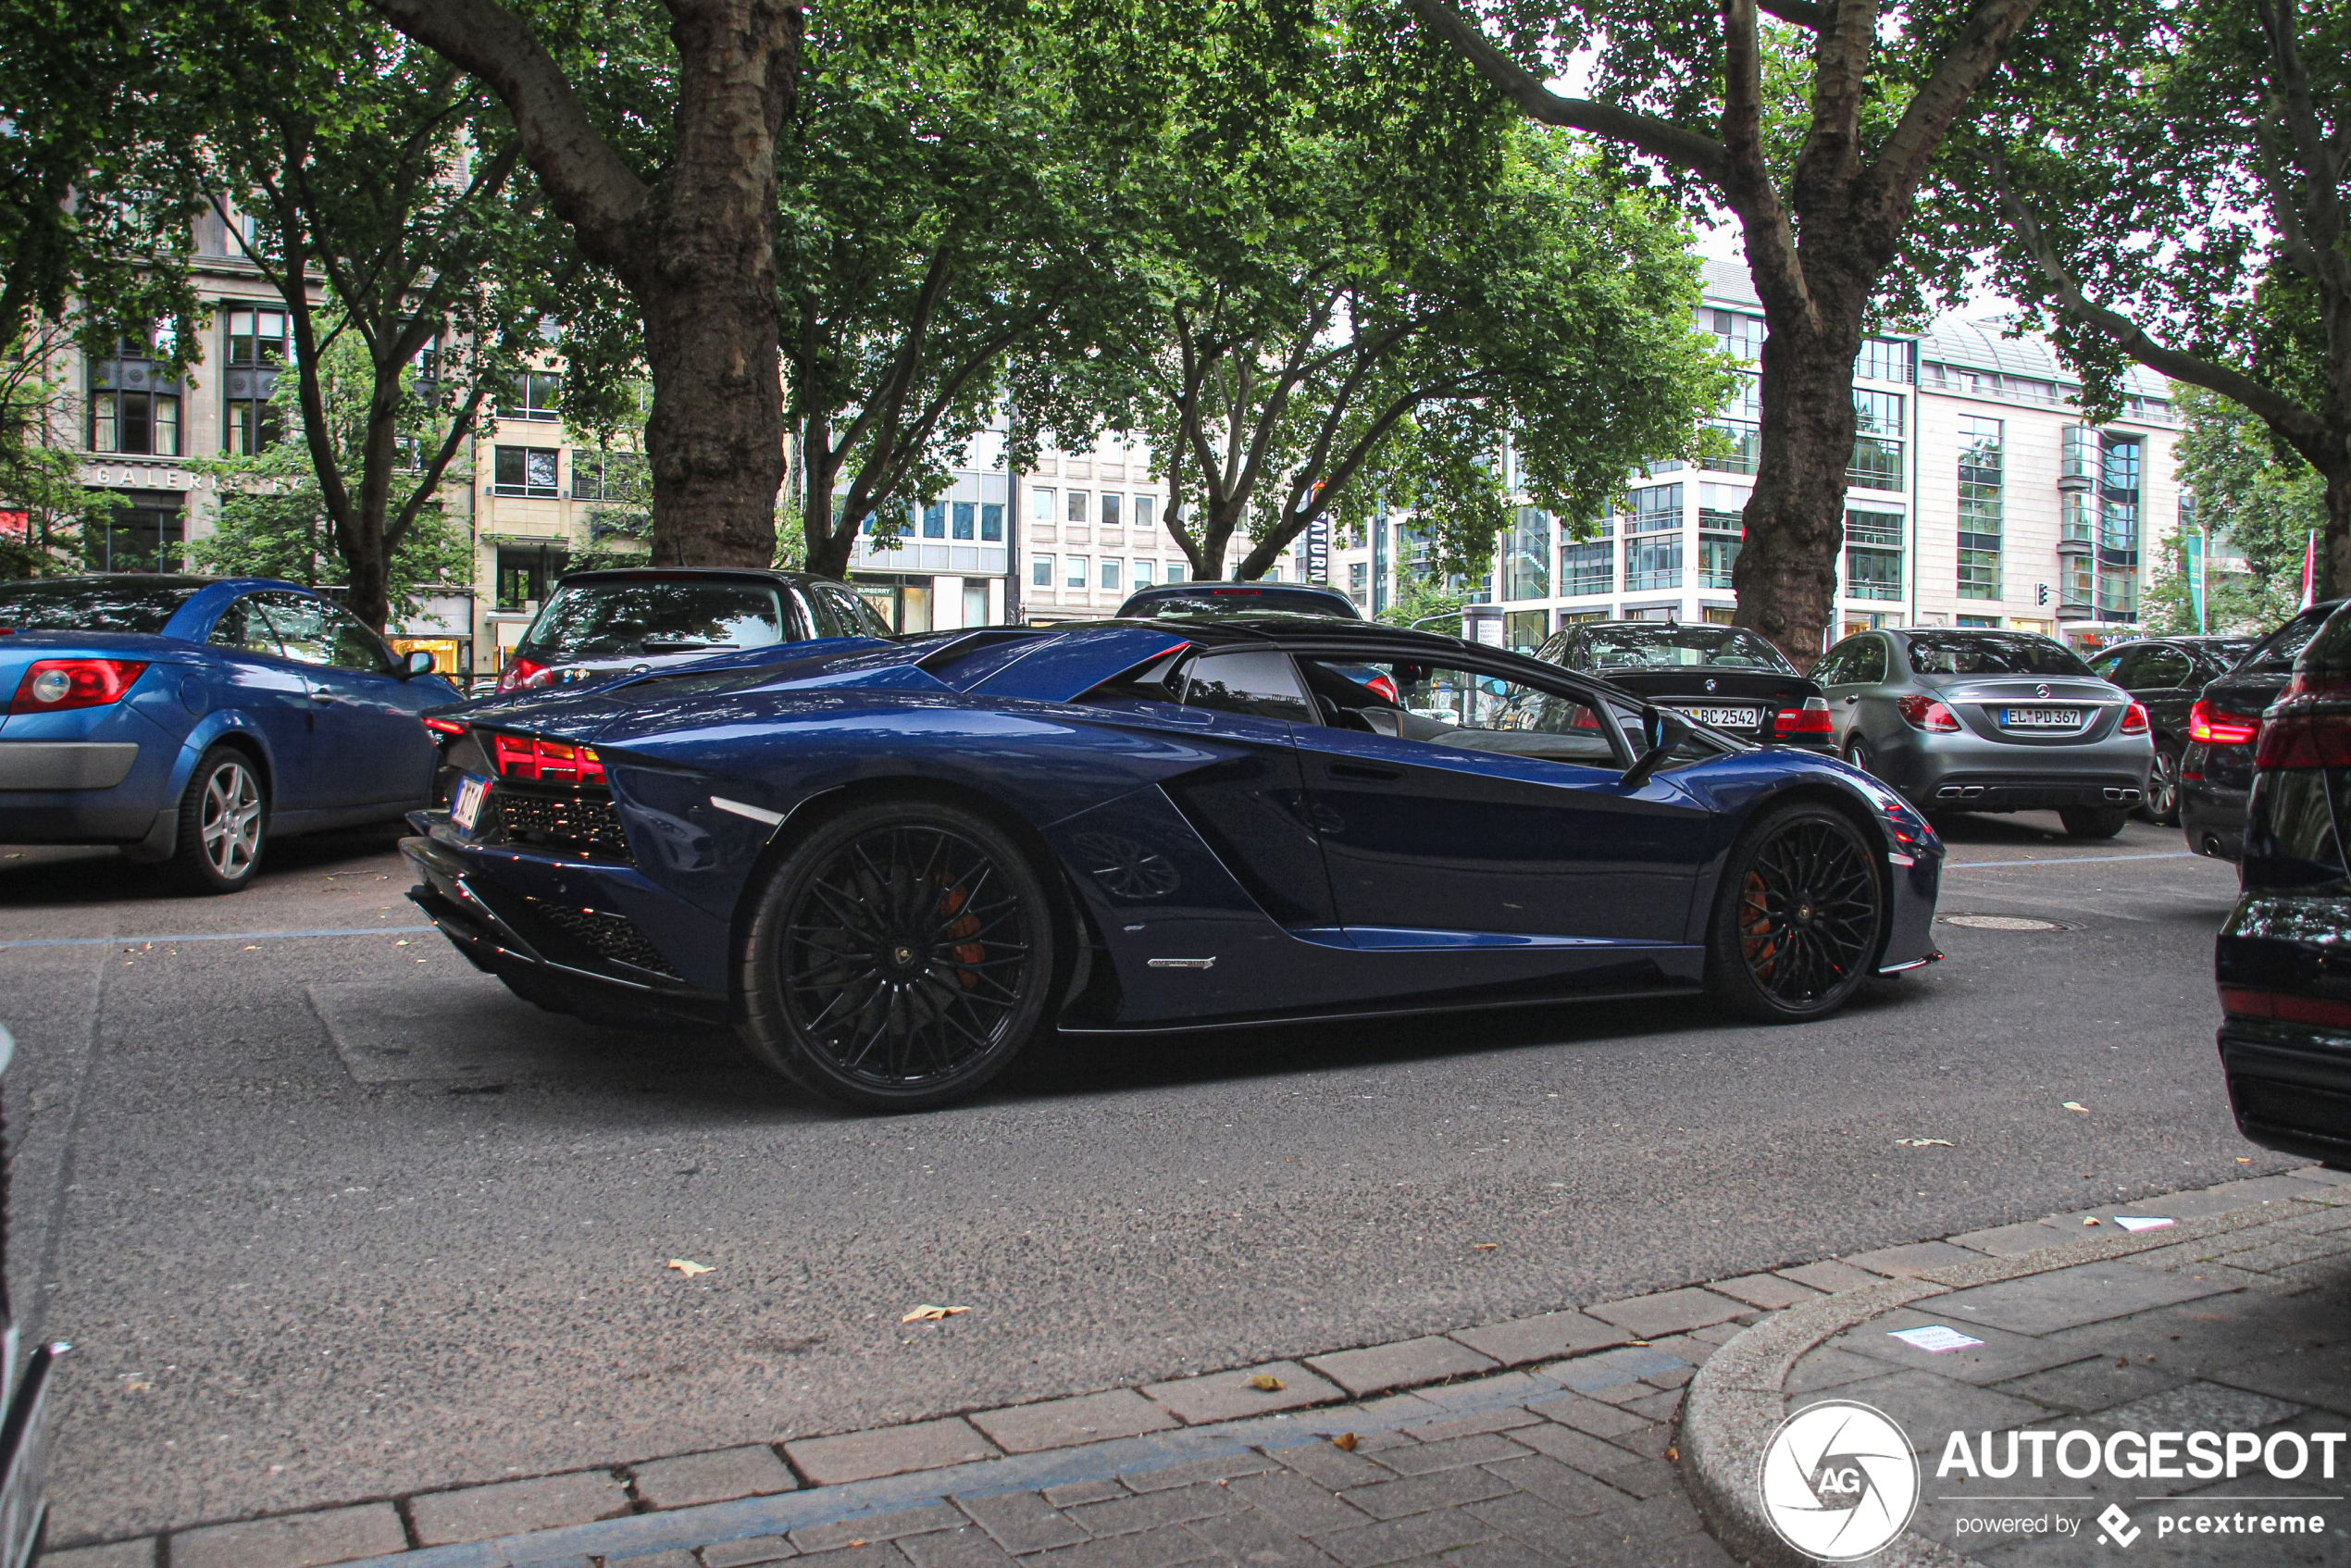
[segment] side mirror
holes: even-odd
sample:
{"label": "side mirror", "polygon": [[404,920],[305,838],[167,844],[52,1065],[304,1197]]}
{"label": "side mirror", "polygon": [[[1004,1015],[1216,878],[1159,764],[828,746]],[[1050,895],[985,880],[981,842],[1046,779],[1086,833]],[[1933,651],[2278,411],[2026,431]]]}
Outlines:
{"label": "side mirror", "polygon": [[1678,715],[1653,705],[1645,705],[1641,713],[1641,728],[1645,752],[1623,775],[1622,782],[1628,789],[1640,787],[1693,732],[1688,723]]}
{"label": "side mirror", "polygon": [[404,657],[401,677],[404,680],[432,673],[435,668],[435,659],[430,652],[421,649],[409,651]]}

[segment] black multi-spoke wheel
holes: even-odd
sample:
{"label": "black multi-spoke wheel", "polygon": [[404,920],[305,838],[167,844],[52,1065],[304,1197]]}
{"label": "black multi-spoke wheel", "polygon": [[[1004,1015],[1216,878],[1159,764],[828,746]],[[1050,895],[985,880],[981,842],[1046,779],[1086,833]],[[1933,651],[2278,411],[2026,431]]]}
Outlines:
{"label": "black multi-spoke wheel", "polygon": [[1872,971],[1885,927],[1885,893],[1872,847],[1849,818],[1825,806],[1794,805],[1773,812],[1750,827],[1728,857],[1710,935],[1709,987],[1720,1002],[1751,1016],[1777,1021],[1816,1017],[1842,1004]]}
{"label": "black multi-spoke wheel", "polygon": [[2157,747],[2150,773],[2144,808],[2149,820],[2159,827],[2175,827],[2179,825],[2180,788],[2179,777],[2180,758],[2179,753],[2168,745],[2159,743]]}
{"label": "black multi-spoke wheel", "polygon": [[1002,1069],[1038,1027],[1054,978],[1055,938],[1047,891],[1018,845],[986,818],[946,803],[897,801],[852,811],[821,827],[795,850],[766,889],[751,930],[743,968],[745,1039],[763,1060],[820,1095],[868,1108],[918,1109],[966,1095]]}

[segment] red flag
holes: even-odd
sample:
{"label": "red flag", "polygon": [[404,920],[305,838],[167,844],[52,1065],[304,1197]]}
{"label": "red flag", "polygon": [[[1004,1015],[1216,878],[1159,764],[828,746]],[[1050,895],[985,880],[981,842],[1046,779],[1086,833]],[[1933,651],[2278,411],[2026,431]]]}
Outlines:
{"label": "red flag", "polygon": [[2306,555],[2300,607],[2303,611],[2310,609],[2315,602],[2316,563],[2316,534],[2314,530],[2309,533],[2306,546]]}

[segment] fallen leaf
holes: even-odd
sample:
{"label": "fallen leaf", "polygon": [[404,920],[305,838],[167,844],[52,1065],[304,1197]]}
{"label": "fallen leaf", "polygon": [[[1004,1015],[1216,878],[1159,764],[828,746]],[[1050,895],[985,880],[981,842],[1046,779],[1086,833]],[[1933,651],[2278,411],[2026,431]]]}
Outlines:
{"label": "fallen leaf", "polygon": [[970,1309],[963,1306],[941,1306],[926,1303],[917,1306],[901,1318],[902,1324],[940,1321],[949,1316],[966,1313]]}
{"label": "fallen leaf", "polygon": [[2080,1114],[2089,1114],[2087,1107],[2076,1101],[2069,1101],[2061,1102],[2061,1108]]}
{"label": "fallen leaf", "polygon": [[1677,1463],[1679,1459],[1679,1451],[1677,1447],[1669,1447],[1664,1455],[1666,1461],[1670,1463]]}
{"label": "fallen leaf", "polygon": [[1487,1251],[1498,1250],[1499,1244],[1495,1243],[1483,1243],[1479,1244],[1474,1244],[1472,1250],[1482,1251]]}
{"label": "fallen leaf", "polygon": [[395,947],[404,948],[412,944],[405,938],[395,941]]}
{"label": "fallen leaf", "polygon": [[1350,1432],[1336,1436],[1330,1439],[1333,1445],[1344,1451],[1351,1452],[1355,1450],[1360,1440],[1355,1433]]}
{"label": "fallen leaf", "polygon": [[677,1271],[689,1277],[715,1272],[715,1267],[686,1259],[673,1258],[665,1265],[669,1269]]}
{"label": "fallen leaf", "polygon": [[1638,1348],[1648,1348],[1652,1342],[1645,1339],[1633,1339],[1626,1341],[1628,1345]]}
{"label": "fallen leaf", "polygon": [[2100,1225],[2100,1221],[2096,1216],[2088,1216],[2083,1222],[2084,1226],[2095,1226]]}
{"label": "fallen leaf", "polygon": [[1952,1140],[1928,1138],[1914,1138],[1895,1139],[1896,1145],[1913,1148],[1940,1147],[1955,1147]]}
{"label": "fallen leaf", "polygon": [[860,1549],[868,1544],[865,1538],[853,1538],[848,1543],[851,1549]]}
{"label": "fallen leaf", "polygon": [[1247,1380],[1248,1387],[1257,1390],[1269,1392],[1283,1391],[1287,1386],[1282,1380],[1269,1374],[1259,1374],[1251,1376]]}
{"label": "fallen leaf", "polygon": [[2250,1157],[2236,1157],[2235,1163],[2242,1164],[2253,1163]]}

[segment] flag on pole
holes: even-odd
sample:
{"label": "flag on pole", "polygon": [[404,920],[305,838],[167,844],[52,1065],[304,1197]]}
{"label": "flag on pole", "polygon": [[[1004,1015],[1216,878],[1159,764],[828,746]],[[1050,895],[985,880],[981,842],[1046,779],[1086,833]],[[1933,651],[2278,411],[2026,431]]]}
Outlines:
{"label": "flag on pole", "polygon": [[2307,536],[2300,607],[2303,611],[2310,609],[2315,602],[2316,557],[2316,533],[2314,529]]}

